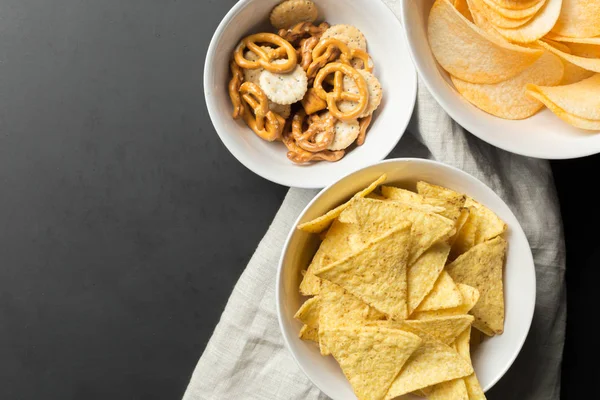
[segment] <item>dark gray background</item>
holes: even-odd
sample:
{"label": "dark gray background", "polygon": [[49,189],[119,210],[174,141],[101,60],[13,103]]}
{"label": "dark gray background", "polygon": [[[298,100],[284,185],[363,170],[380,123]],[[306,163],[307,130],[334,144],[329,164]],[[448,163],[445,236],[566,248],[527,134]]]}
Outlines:
{"label": "dark gray background", "polygon": [[[233,286],[284,197],[285,189],[253,175],[229,155],[213,130],[204,105],[202,79],[204,57],[212,33],[235,0],[0,0],[0,323],[0,399],[179,399]],[[555,164],[570,250],[569,291],[570,335],[566,379],[571,394],[581,393],[581,381],[590,382],[599,370],[581,367],[599,353],[575,338],[586,331],[586,321],[576,313],[593,303],[594,284],[598,281],[597,254],[590,253],[594,237],[582,234],[580,219],[591,225],[599,221],[593,198],[584,197],[573,178],[598,169],[598,157]]]}

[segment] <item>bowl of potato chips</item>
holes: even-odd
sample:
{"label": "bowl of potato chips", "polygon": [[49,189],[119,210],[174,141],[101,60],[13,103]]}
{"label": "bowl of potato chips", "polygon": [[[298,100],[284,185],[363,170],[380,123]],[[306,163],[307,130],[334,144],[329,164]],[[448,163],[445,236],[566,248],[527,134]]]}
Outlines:
{"label": "bowl of potato chips", "polygon": [[417,69],[431,93],[453,119],[473,134],[492,145],[517,154],[546,159],[564,159],[580,157],[600,152],[600,0],[401,0],[401,14],[411,54]]}
{"label": "bowl of potato chips", "polygon": [[481,398],[507,371],[519,353],[529,331],[534,311],[536,292],[535,268],[528,241],[516,218],[505,203],[489,188],[469,174],[438,162],[419,159],[395,159],[381,162],[351,174],[323,190],[301,213],[286,241],[278,269],[276,299],[279,322],[286,345],[301,368],[317,387],[333,399],[391,399],[402,396],[426,397],[432,399]]}
{"label": "bowl of potato chips", "polygon": [[323,188],[350,172],[384,159],[396,146],[410,120],[416,99],[417,82],[416,73],[405,43],[400,22],[383,2],[367,0],[241,0],[227,14],[215,32],[207,53],[204,74],[204,88],[207,107],[215,130],[229,151],[245,166],[264,178],[286,186],[309,188]]}

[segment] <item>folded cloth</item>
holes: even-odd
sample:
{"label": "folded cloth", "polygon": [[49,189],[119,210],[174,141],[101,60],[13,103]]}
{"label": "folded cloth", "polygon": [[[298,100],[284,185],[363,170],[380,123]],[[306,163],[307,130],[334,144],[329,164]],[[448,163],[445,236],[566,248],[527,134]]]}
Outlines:
{"label": "folded cloth", "polygon": [[[434,159],[457,167],[473,175],[491,187],[508,205],[521,223],[531,246],[536,267],[537,295],[534,318],[528,338],[519,356],[509,371],[487,395],[489,399],[560,399],[560,373],[566,321],[565,255],[562,224],[552,175],[548,161],[522,157],[494,148],[466,132],[448,116],[434,100],[423,84],[419,82],[417,106],[408,130],[390,157],[414,157]],[[297,399],[312,400],[329,398],[314,386],[299,368],[284,345],[277,320],[275,301],[275,280],[277,265],[285,240],[296,218],[317,192],[313,190],[290,189],[273,222],[235,287],[218,324],[194,372],[183,400],[233,399],[290,400]],[[392,10],[397,11],[397,0],[386,0]]]}

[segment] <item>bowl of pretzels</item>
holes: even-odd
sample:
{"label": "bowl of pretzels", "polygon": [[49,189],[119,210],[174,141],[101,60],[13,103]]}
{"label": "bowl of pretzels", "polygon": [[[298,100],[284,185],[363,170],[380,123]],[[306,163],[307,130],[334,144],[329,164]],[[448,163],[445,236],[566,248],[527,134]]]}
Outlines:
{"label": "bowl of pretzels", "polygon": [[350,173],[385,158],[399,142],[409,122],[416,99],[416,74],[406,47],[400,23],[384,3],[378,0],[284,0],[241,0],[226,15],[213,36],[206,58],[204,72],[204,88],[207,107],[216,132],[230,152],[247,168],[266,179],[289,187],[322,188]]}

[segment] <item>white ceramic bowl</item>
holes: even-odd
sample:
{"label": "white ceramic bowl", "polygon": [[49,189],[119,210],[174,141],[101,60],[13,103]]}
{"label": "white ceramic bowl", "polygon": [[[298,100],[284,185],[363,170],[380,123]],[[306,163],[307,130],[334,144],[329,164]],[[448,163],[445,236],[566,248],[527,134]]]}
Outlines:
{"label": "white ceramic bowl", "polygon": [[497,147],[514,153],[532,157],[551,159],[567,159],[585,156],[600,152],[600,132],[595,133],[576,128],[564,122],[546,108],[530,118],[516,121],[506,120],[493,116],[475,107],[462,97],[454,88],[448,75],[437,63],[430,49],[427,37],[427,19],[434,0],[401,0],[401,18],[406,31],[406,36],[411,55],[419,73],[432,95],[452,118],[467,130],[481,139]]}
{"label": "white ceramic bowl", "polygon": [[355,399],[351,388],[332,356],[322,357],[314,344],[300,340],[298,336],[302,324],[292,317],[305,299],[298,291],[302,270],[306,268],[315,252],[318,242],[316,236],[294,229],[298,224],[319,216],[345,201],[384,173],[389,177],[386,183],[414,190],[417,181],[423,180],[467,194],[491,209],[508,224],[508,230],[505,236],[508,242],[508,251],[504,274],[505,316],[505,330],[503,334],[484,341],[472,355],[475,370],[484,390],[488,390],[503,376],[517,356],[527,336],[533,316],[536,296],[536,282],[533,258],[527,239],[515,216],[508,207],[494,192],[481,182],[465,172],[437,162],[420,159],[392,159],[368,167],[349,175],[325,189],[305,208],[292,228],[284,247],[278,270],[276,300],[278,317],[285,343],[300,367],[318,388],[335,400]]}
{"label": "white ceramic bowl", "polygon": [[207,107],[214,126],[224,144],[239,161],[255,173],[269,180],[287,186],[309,188],[322,188],[353,171],[383,159],[391,152],[403,134],[412,114],[416,97],[416,74],[403,38],[403,30],[397,18],[380,0],[346,0],[342,3],[338,0],[315,0],[322,18],[332,24],[350,24],[359,28],[366,36],[370,53],[375,63],[375,73],[383,86],[383,101],[376,113],[365,142],[363,146],[352,149],[343,159],[336,163],[320,162],[307,165],[296,165],[287,159],[285,146],[281,143],[269,143],[259,138],[242,122],[231,119],[232,108],[227,91],[227,85],[230,78],[229,63],[233,49],[242,38],[249,34],[264,31],[274,31],[268,22],[269,11],[282,0],[241,0],[227,14],[215,32],[208,50],[204,73],[204,88]]}

